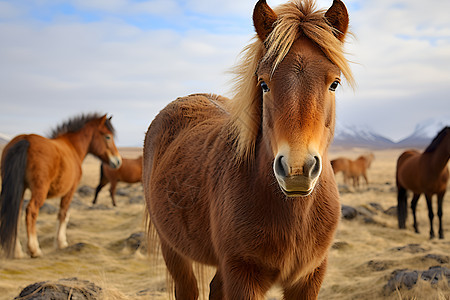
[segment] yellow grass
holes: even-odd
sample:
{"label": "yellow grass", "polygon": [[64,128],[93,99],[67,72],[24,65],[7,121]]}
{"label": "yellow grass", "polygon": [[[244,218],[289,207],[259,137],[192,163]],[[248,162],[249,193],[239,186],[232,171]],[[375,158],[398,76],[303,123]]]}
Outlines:
{"label": "yellow grass", "polygon": [[[77,196],[84,206],[72,207],[70,220],[67,231],[69,248],[65,250],[57,250],[54,243],[56,230],[56,215],[40,214],[38,218],[38,236],[45,257],[35,259],[30,258],[9,260],[0,257],[0,299],[14,299],[24,287],[35,282],[74,277],[91,281],[102,287],[107,299],[168,299],[164,262],[160,259],[155,260],[140,251],[135,252],[123,246],[123,241],[132,234],[144,230],[144,204],[129,204],[129,197],[142,195],[142,188],[121,183],[118,187],[130,190],[130,196],[116,196],[118,208],[112,208],[107,185],[100,194],[97,205],[108,206],[107,210],[94,210],[87,208],[91,205],[92,197]],[[428,240],[429,227],[425,199],[420,199],[418,206],[418,218],[421,234],[413,233],[411,215],[407,221],[407,230],[398,230],[396,218],[380,212],[373,216],[374,224],[366,224],[361,216],[354,220],[341,220],[335,241],[341,246],[330,251],[328,272],[319,296],[322,299],[450,299],[450,290],[446,282],[433,287],[427,282],[419,281],[418,285],[410,290],[401,289],[387,296],[383,294],[383,287],[387,282],[392,272],[397,269],[424,270],[439,264],[436,260],[424,258],[428,254],[450,256],[450,201],[448,192],[444,201],[444,225],[446,240]],[[396,205],[395,180],[395,168],[396,160],[401,150],[374,151],[375,159],[368,174],[370,182],[369,188],[362,188],[341,193],[341,203],[355,207],[362,206],[371,209],[369,203],[374,202],[380,204],[385,210]],[[88,156],[83,165],[83,176],[81,184],[96,188],[99,178],[99,161],[92,156]],[[331,152],[330,157],[345,156],[353,159],[367,151],[360,149],[347,149]],[[409,244],[419,244],[425,252],[414,253],[394,250]],[[137,157],[141,150],[127,148],[120,150],[125,157]],[[23,246],[27,245],[22,214],[19,236]],[[280,290],[272,289],[267,297],[269,299],[281,299]],[[60,199],[48,199],[46,202],[58,207]],[[84,242],[84,248],[69,247]],[[342,184],[342,177],[338,174],[337,179],[338,183]],[[437,231],[437,217],[435,217],[435,231]],[[450,263],[441,264],[450,269]],[[211,269],[206,277],[213,273]]]}

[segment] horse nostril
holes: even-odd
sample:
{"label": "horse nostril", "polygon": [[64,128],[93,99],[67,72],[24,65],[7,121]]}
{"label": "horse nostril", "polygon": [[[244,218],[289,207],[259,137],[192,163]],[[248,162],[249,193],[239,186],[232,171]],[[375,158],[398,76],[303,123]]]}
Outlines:
{"label": "horse nostril", "polygon": [[316,156],[314,156],[315,162],[314,166],[311,173],[311,177],[317,177],[319,174],[321,170],[321,162],[320,157]]}
{"label": "horse nostril", "polygon": [[277,176],[284,177],[286,177],[288,174],[288,168],[285,157],[281,155],[276,158],[275,163],[274,169]]}
{"label": "horse nostril", "polygon": [[321,168],[321,162],[319,157],[317,156],[310,156],[306,161],[303,167],[303,174],[308,177],[314,178],[318,176],[320,172]]}

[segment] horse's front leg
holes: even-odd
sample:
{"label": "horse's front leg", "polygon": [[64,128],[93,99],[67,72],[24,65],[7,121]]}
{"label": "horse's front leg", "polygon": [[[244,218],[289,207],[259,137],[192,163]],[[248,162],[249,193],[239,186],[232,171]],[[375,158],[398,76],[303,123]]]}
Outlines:
{"label": "horse's front leg", "polygon": [[264,296],[279,276],[279,270],[272,270],[253,262],[244,261],[241,259],[234,259],[232,260],[227,260],[223,268],[223,283],[224,299],[229,300],[239,299],[244,300],[260,300],[264,299]]}
{"label": "horse's front leg", "polygon": [[56,240],[57,238],[57,245],[59,249],[62,249],[67,247],[68,245],[66,233],[67,224],[68,224],[70,215],[68,211],[71,202],[76,189],[75,185],[68,193],[61,198],[59,214],[58,212],[58,218],[59,224],[58,226]]}
{"label": "horse's front leg", "polygon": [[317,299],[318,297],[319,291],[324,278],[327,264],[327,258],[325,258],[321,265],[310,274],[306,276],[298,281],[292,284],[283,284],[284,295],[284,299],[289,300],[297,300],[302,299],[306,300]]}

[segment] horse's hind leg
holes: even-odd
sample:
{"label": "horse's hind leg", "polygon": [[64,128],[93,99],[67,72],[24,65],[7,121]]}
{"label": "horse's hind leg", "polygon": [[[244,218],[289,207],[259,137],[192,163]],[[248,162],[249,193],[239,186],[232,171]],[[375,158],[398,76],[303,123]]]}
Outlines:
{"label": "horse's hind leg", "polygon": [[430,239],[432,239],[436,236],[435,235],[433,227],[433,221],[434,215],[432,205],[432,195],[430,195],[426,194],[427,205],[428,209],[428,213],[430,224]]}
{"label": "horse's hind leg", "polygon": [[443,200],[445,192],[441,194],[438,194],[438,209],[437,213],[439,220],[439,239],[444,239],[444,233],[442,225],[442,221],[443,211],[442,207],[443,205]]}
{"label": "horse's hind leg", "polygon": [[28,239],[28,243],[27,246],[31,256],[33,258],[42,256],[42,252],[39,246],[39,243],[37,238],[36,227],[36,223],[40,207],[44,204],[45,199],[47,192],[42,190],[38,192],[32,190],[32,196],[28,205],[26,209],[26,223]]}
{"label": "horse's hind leg", "polygon": [[57,235],[56,240],[57,238],[57,245],[59,249],[62,249],[67,247],[68,246],[66,234],[66,230],[69,219],[69,215],[68,211],[71,200],[75,191],[75,186],[70,192],[61,198],[60,206],[60,210],[58,214],[59,226],[58,225]]}
{"label": "horse's hind leg", "polygon": [[108,182],[108,180],[103,175],[102,173],[101,177],[102,176],[100,180],[99,185],[97,186],[94,198],[92,204],[96,204],[97,199],[98,195],[101,190]]}
{"label": "horse's hind leg", "polygon": [[110,182],[110,194],[112,201],[113,206],[116,206],[115,197],[116,188],[117,184],[117,180],[114,180]]}
{"label": "horse's hind leg", "polygon": [[416,209],[417,205],[420,195],[421,194],[414,194],[411,202],[411,206],[413,217],[414,222],[413,225],[416,233],[419,233],[417,220],[416,219]]}
{"label": "horse's hind leg", "polygon": [[193,300],[198,299],[199,293],[196,279],[193,270],[191,261],[175,252],[175,251],[162,240],[161,241],[161,248],[164,259],[167,267],[175,283],[175,298],[178,300]]}

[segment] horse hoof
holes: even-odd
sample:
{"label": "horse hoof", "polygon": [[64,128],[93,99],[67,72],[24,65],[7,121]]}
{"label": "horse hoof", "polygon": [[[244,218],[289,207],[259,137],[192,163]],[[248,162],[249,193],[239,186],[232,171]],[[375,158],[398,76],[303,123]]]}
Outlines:
{"label": "horse hoof", "polygon": [[42,252],[40,251],[35,252],[37,253],[32,253],[30,254],[31,258],[38,258],[43,256]]}

